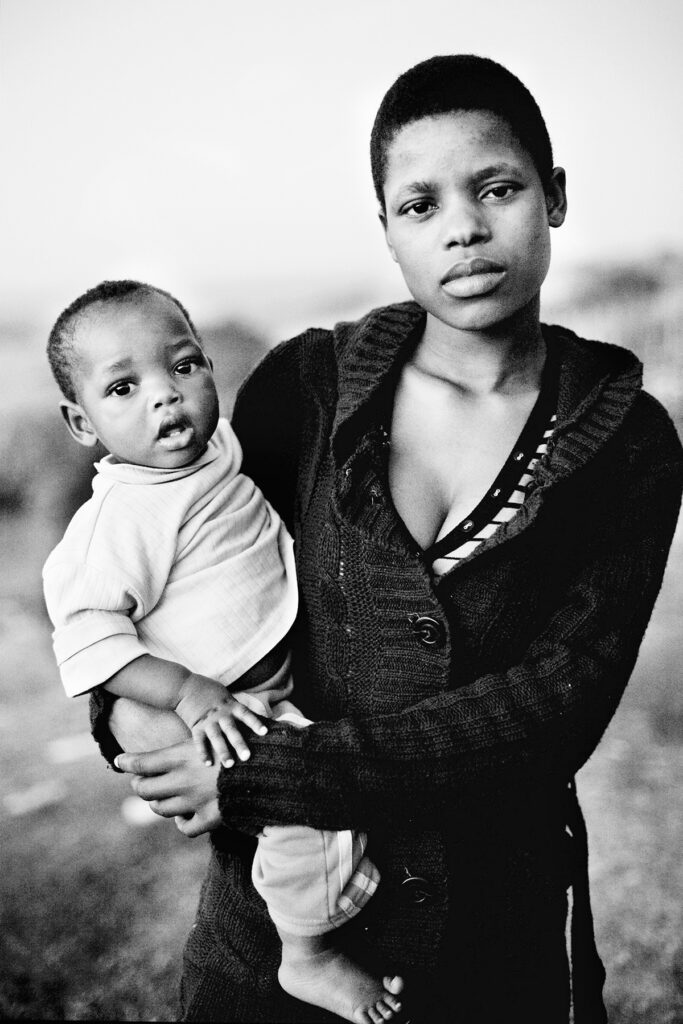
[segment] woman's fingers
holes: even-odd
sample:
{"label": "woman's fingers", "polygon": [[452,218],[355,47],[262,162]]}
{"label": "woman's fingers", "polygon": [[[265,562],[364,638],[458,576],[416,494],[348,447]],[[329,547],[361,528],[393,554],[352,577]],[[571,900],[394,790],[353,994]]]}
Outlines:
{"label": "woman's fingers", "polygon": [[149,805],[156,815],[167,818],[185,817],[189,813],[188,808],[188,801],[180,797],[171,797],[166,799],[157,799],[149,801]]}
{"label": "woman's fingers", "polygon": [[153,751],[140,753],[122,753],[117,756],[114,763],[122,771],[141,776],[152,776],[164,773],[174,768],[185,764],[188,756],[188,744],[184,742],[172,746]]}
{"label": "woman's fingers", "polygon": [[115,760],[122,770],[131,773],[131,786],[138,796],[150,803],[155,812],[164,817],[174,817],[180,830],[189,836],[199,835],[217,827],[221,823],[217,801],[217,777],[220,767],[217,763],[211,770],[197,760],[195,745],[191,739],[177,745],[148,753],[122,754]]}
{"label": "woman's fingers", "polygon": [[218,808],[217,799],[205,805],[199,812],[189,816],[181,814],[175,817],[176,826],[186,837],[193,838],[199,836],[216,828],[222,824]]}
{"label": "woman's fingers", "polygon": [[188,838],[195,838],[202,834],[207,830],[202,827],[198,821],[196,816],[193,816],[188,819],[179,817],[175,819],[177,828]]}
{"label": "woman's fingers", "polygon": [[183,794],[179,792],[180,781],[172,772],[164,775],[151,777],[135,776],[131,779],[131,786],[134,792],[143,799],[149,802],[164,800],[177,796],[182,798]]}
{"label": "woman's fingers", "polygon": [[217,788],[217,777],[220,765],[216,765],[209,769],[195,759],[193,746],[188,743],[191,761],[162,774],[150,776],[132,776],[131,785],[135,793],[147,801],[162,800],[177,796],[187,802],[188,811],[196,810],[198,804],[215,795]]}

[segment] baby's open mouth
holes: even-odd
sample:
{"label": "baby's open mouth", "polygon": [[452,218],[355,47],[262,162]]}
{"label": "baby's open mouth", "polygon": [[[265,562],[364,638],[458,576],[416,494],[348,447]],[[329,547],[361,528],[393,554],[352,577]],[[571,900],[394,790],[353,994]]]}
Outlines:
{"label": "baby's open mouth", "polygon": [[157,437],[158,440],[179,436],[191,425],[185,416],[164,421],[160,426]]}

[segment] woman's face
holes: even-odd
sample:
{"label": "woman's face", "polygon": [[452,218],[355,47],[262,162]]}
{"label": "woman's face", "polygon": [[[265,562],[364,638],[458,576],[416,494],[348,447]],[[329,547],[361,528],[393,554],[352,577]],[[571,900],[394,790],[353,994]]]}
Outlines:
{"label": "woman's face", "polygon": [[412,296],[430,314],[446,325],[463,330],[486,331],[511,318],[537,298],[550,263],[549,226],[559,226],[564,220],[566,201],[563,170],[556,167],[547,195],[532,159],[503,119],[487,111],[461,111],[426,118],[407,124],[397,134],[389,147],[384,190],[386,213],[381,216],[390,253],[400,267]]}

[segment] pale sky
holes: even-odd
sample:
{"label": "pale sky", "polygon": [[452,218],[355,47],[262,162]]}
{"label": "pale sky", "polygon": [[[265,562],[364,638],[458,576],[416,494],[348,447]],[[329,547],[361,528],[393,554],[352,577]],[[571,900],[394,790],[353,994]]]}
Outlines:
{"label": "pale sky", "polygon": [[683,6],[679,0],[482,0],[478,3],[455,0],[259,0],[0,0],[0,320],[24,317],[49,324],[74,296],[106,277],[139,277],[176,292],[199,323],[222,315],[239,316],[272,332],[328,321],[328,311],[405,297],[398,270],[385,252],[369,173],[368,140],[374,113],[386,89],[403,70],[436,53],[474,51],[508,65],[533,91],[547,120],[557,162],[567,169],[570,207],[566,225],[553,235],[555,262],[551,287],[569,264],[606,257],[646,261],[665,248],[683,251],[683,218],[679,193],[683,172]]}

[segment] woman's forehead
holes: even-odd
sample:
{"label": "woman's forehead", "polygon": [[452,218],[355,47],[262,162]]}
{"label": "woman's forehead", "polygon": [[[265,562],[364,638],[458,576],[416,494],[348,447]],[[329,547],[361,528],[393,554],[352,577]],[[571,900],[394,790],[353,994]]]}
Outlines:
{"label": "woman's forehead", "polygon": [[480,172],[485,165],[506,165],[511,169],[522,163],[532,162],[531,158],[512,131],[507,121],[492,112],[476,110],[456,112],[425,117],[404,125],[393,138],[388,149],[386,184],[392,178],[401,177],[420,168],[439,170],[445,169]]}

